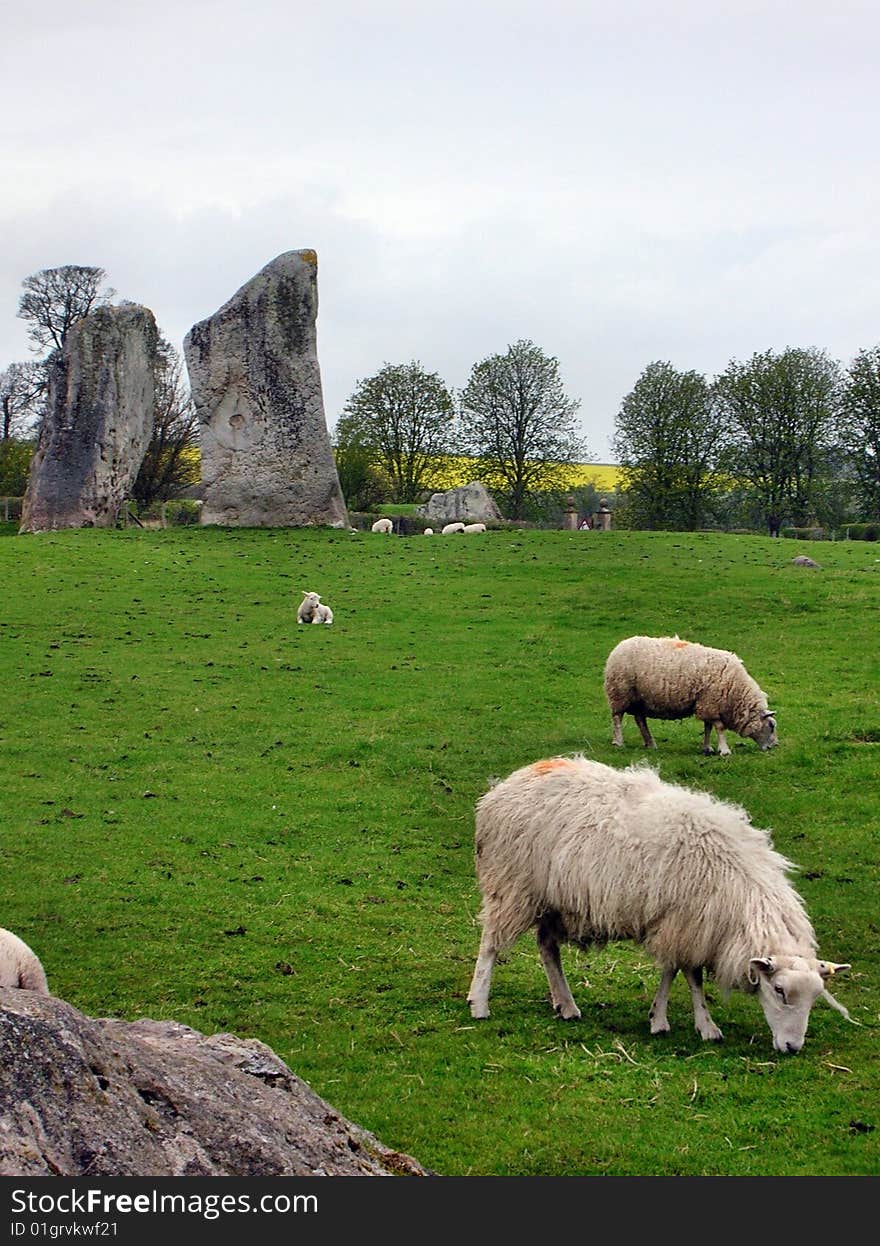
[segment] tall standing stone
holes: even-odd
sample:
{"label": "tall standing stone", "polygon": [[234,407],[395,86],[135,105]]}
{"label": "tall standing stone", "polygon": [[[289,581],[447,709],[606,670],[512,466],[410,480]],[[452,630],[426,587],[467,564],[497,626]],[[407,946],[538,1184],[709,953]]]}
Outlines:
{"label": "tall standing stone", "polygon": [[326,425],[316,344],[317,292],[317,256],[313,250],[287,251],[269,263],[211,317],[193,326],[184,341],[184,351],[201,432],[201,465],[204,494],[201,523],[235,526],[347,526],[348,518]]}
{"label": "tall standing stone", "polygon": [[99,308],[74,324],[67,333],[63,348],[50,357],[48,399],[22,508],[21,533],[67,528],[112,526],[135,478],[152,435],[154,419],[158,332],[151,310],[135,304]]}

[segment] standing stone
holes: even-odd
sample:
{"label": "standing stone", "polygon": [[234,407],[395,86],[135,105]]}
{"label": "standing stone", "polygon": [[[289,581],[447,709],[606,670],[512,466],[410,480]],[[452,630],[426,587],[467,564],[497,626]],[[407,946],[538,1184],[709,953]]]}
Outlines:
{"label": "standing stone", "polygon": [[201,432],[201,466],[204,494],[201,523],[237,526],[349,525],[326,423],[316,345],[317,289],[317,256],[313,250],[289,251],[272,260],[211,317],[193,326],[184,341],[184,351]]}
{"label": "standing stone", "polygon": [[67,528],[113,526],[138,471],[153,432],[158,334],[152,311],[134,304],[97,309],[70,327],[63,347],[50,357],[48,399],[22,508],[21,533]]}

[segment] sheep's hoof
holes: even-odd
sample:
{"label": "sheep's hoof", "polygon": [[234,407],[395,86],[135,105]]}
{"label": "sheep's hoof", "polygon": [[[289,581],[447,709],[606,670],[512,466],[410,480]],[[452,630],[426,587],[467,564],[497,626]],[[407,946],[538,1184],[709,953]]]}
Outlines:
{"label": "sheep's hoof", "polygon": [[554,1010],[558,1016],[565,1020],[573,1020],[580,1019],[582,1014],[578,1007],[574,1004],[569,1006],[559,1005],[554,1005]]}
{"label": "sheep's hoof", "polygon": [[488,1019],[490,1015],[490,1011],[488,1006],[481,1007],[471,1003],[470,1008],[471,1014],[474,1019]]}
{"label": "sheep's hoof", "polygon": [[699,1031],[701,1039],[705,1041],[717,1042],[721,1042],[723,1038],[722,1031],[715,1025],[713,1024]]}
{"label": "sheep's hoof", "polygon": [[713,756],[715,750],[711,746],[702,748],[702,753],[707,756]]}
{"label": "sheep's hoof", "polygon": [[668,1022],[669,1021],[659,1024],[652,1022],[651,1025],[650,1032],[653,1036],[670,1033],[671,1028]]}

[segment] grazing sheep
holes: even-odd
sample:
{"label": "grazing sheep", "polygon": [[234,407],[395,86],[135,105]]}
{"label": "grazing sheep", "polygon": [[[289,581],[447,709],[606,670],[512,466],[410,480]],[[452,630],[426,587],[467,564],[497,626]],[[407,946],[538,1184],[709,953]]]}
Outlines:
{"label": "grazing sheep", "polygon": [[727,728],[756,741],[763,751],[778,745],[774,712],[768,709],[767,696],[747,672],[741,660],[734,653],[681,640],[678,636],[657,638],[636,635],[619,643],[610,653],[605,665],[604,686],[612,717],[612,744],[623,746],[622,719],[625,713],[632,713],[647,748],[656,748],[646,718],[682,719],[692,715],[704,722],[703,753],[711,754],[710,735],[714,725],[720,756],[731,755],[724,735]]}
{"label": "grazing sheep", "polygon": [[441,530],[441,535],[448,535],[462,533],[465,529],[465,525],[461,522],[457,521],[446,524]]}
{"label": "grazing sheep", "polygon": [[723,1037],[709,1014],[702,987],[703,970],[711,971],[725,996],[733,989],[758,994],[777,1051],[795,1053],[802,1047],[812,1004],[821,996],[848,1017],[848,1012],[825,990],[825,979],[850,967],[815,959],[816,937],[802,902],[785,875],[792,865],[772,848],[768,832],[751,826],[745,811],[708,795],[665,783],[645,764],[618,770],[586,759],[556,757],[519,769],[487,792],[476,805],[476,869],[482,896],[482,939],[468,998],[474,1018],[489,1017],[488,991],[496,958],[521,934],[534,925],[554,1009],[565,1019],[580,1017],[562,969],[559,944],[565,940],[582,946],[627,938],[643,945],[663,972],[650,1012],[651,1034],[668,1032],[667,1001],[673,978],[681,969],[690,989],[696,1030],[705,1041]]}
{"label": "grazing sheep", "polygon": [[434,535],[434,529],[431,527],[426,527],[423,531],[423,535]]}
{"label": "grazing sheep", "polygon": [[327,604],[319,603],[317,606],[312,619],[312,624],[318,624],[331,625],[335,619],[332,610]]}
{"label": "grazing sheep", "polygon": [[29,990],[48,995],[49,991],[43,966],[34,952],[15,934],[5,929],[0,928],[0,987],[9,987]]}
{"label": "grazing sheep", "polygon": [[373,522],[371,530],[374,533],[379,533],[390,534],[393,530],[393,523],[391,519],[383,517]]}
{"label": "grazing sheep", "polygon": [[486,523],[473,523],[471,524],[464,525],[462,531],[467,534],[472,533],[482,533],[486,532]]}

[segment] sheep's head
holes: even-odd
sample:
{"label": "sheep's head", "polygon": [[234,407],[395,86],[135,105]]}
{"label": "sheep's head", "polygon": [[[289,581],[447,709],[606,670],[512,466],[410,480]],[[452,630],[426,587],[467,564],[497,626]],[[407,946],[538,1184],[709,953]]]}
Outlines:
{"label": "sheep's head", "polygon": [[848,1017],[848,1013],[830,994],[825,987],[826,980],[835,974],[850,969],[850,964],[835,964],[830,962],[797,956],[755,957],[749,961],[749,983],[757,989],[764,1014],[773,1036],[774,1049],[782,1053],[795,1054],[803,1047],[812,1005],[820,995]]}
{"label": "sheep's head", "polygon": [[768,709],[762,712],[749,722],[743,734],[756,742],[763,752],[778,745],[775,712]]}

